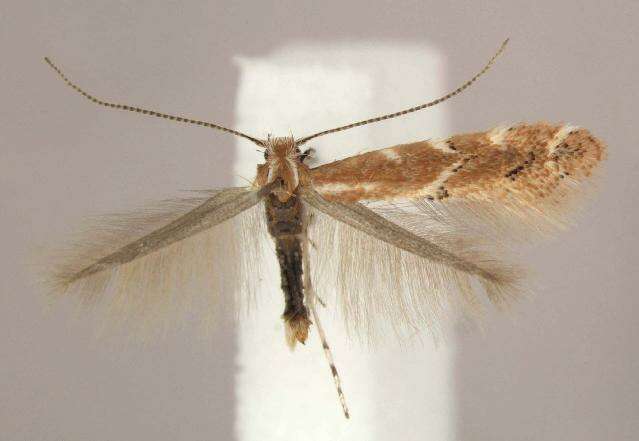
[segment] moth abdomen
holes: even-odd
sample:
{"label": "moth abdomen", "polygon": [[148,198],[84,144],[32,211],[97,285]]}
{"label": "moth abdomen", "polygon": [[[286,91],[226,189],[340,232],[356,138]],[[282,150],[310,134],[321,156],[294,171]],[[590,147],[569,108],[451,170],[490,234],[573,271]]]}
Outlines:
{"label": "moth abdomen", "polygon": [[300,200],[294,195],[282,202],[275,194],[270,193],[265,202],[268,230],[275,241],[277,255],[281,276],[281,287],[284,294],[285,306],[283,316],[286,326],[286,338],[289,345],[293,348],[296,342],[304,343],[307,339],[310,322],[308,310],[304,302],[303,259],[301,241],[305,232],[303,218],[303,207]]}

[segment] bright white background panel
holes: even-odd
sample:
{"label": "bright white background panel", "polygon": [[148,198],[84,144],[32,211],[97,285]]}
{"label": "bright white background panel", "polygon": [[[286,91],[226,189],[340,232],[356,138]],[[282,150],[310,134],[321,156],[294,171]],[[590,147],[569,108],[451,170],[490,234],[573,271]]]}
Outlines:
{"label": "bright white background panel", "polygon": [[[285,346],[282,320],[283,296],[279,287],[279,270],[273,257],[269,266],[271,278],[263,283],[258,306],[239,329],[239,346],[237,384],[237,433],[241,440],[276,440],[284,438],[318,440],[354,439],[388,439],[395,436],[405,440],[429,438],[441,440],[451,439],[452,397],[450,392],[451,352],[445,343],[436,349],[429,335],[422,334],[401,346],[391,339],[373,350],[357,341],[349,340],[342,325],[335,317],[335,304],[320,309],[353,418],[348,421],[342,416],[331,376],[314,327],[308,343],[292,352]],[[443,62],[437,51],[426,46],[379,42],[363,44],[324,45],[302,44],[290,45],[261,57],[239,57],[235,60],[240,68],[236,116],[238,125],[260,136],[304,136],[313,132],[415,104],[444,93]],[[312,166],[366,150],[442,135],[446,132],[446,118],[441,108],[423,114],[312,140],[310,145],[317,150]],[[235,169],[240,176],[237,184],[254,175],[256,162],[264,160],[248,142],[238,140],[238,159]],[[331,286],[320,286],[317,290],[330,291]]]}

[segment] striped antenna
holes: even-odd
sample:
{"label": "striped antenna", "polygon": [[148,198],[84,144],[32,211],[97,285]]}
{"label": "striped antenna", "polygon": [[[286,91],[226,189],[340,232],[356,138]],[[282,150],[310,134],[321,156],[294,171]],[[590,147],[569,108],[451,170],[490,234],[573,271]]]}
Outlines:
{"label": "striped antenna", "polygon": [[44,60],[61,78],[66,84],[89,100],[99,105],[116,109],[124,110],[167,119],[180,122],[202,126],[218,130],[232,134],[249,140],[259,146],[264,147],[264,141],[255,138],[238,131],[231,129],[212,123],[163,113],[155,111],[121,104],[117,104],[101,100],[89,94],[68,79],[62,71],[46,56]]}
{"label": "striped antenna", "polygon": [[298,147],[312,139],[325,135],[346,130],[364,125],[398,117],[430,107],[434,106],[443,102],[462,92],[472,84],[488,70],[493,64],[496,59],[504,50],[509,40],[510,39],[506,39],[495,54],[489,61],[484,68],[468,81],[453,91],[435,100],[420,105],[396,112],[360,121],[328,130],[321,131],[296,141]]}

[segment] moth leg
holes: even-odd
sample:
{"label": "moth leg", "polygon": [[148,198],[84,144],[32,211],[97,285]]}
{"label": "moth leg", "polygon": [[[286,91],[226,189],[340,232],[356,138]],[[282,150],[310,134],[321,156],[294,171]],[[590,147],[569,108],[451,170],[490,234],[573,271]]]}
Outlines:
{"label": "moth leg", "polygon": [[[312,213],[307,213],[307,229],[309,225],[314,222],[314,213],[310,212]],[[307,235],[307,239],[310,245],[313,249],[317,250],[317,246],[316,245]]]}
{"label": "moth leg", "polygon": [[319,295],[315,294],[314,296],[317,301],[322,307],[326,308],[326,303]]}
{"label": "moth leg", "polygon": [[[315,214],[312,212],[308,213],[307,214],[307,228],[315,219]],[[314,241],[306,234],[306,239],[311,247],[315,250],[319,249],[318,248]],[[315,293],[313,293],[314,297],[315,297],[322,307],[326,308],[326,303],[320,296]],[[306,255],[308,255],[308,251],[306,251]]]}
{"label": "moth leg", "polygon": [[341,404],[344,415],[347,419],[350,418],[350,414],[343,391],[341,387],[341,380],[333,359],[332,352],[329,345],[318,314],[315,305],[317,301],[324,306],[324,302],[316,295],[312,286],[310,274],[309,240],[307,231],[305,232],[302,243],[303,249],[303,274],[305,298],[307,299],[307,305],[309,309],[320,338],[325,356],[330,367],[339,399]]}

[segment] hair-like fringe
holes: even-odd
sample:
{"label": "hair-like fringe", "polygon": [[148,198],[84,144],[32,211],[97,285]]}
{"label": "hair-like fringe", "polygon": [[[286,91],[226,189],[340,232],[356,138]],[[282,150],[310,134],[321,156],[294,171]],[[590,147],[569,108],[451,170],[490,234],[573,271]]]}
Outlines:
{"label": "hair-like fringe", "polygon": [[442,323],[460,311],[472,319],[481,317],[485,309],[484,303],[473,281],[478,280],[490,301],[499,306],[505,306],[523,293],[519,283],[521,271],[513,267],[501,264],[485,256],[478,249],[468,248],[466,242],[459,243],[452,232],[446,236],[434,231],[421,230],[421,236],[475,264],[485,271],[486,277],[465,273],[443,264],[420,257],[373,238],[350,226],[336,221],[309,206],[313,218],[309,226],[309,238],[316,247],[311,247],[311,263],[313,283],[319,296],[328,300],[329,305],[336,304],[349,332],[367,343],[375,342],[390,332],[401,338],[413,335],[424,329],[429,329],[436,339],[442,335]]}
{"label": "hair-like fringe", "polygon": [[547,197],[531,200],[520,198],[514,193],[495,200],[446,200],[442,201],[425,199],[392,201],[379,201],[365,204],[369,208],[418,235],[432,235],[436,233],[461,245],[487,247],[501,252],[514,244],[519,245],[540,239],[553,237],[557,233],[573,227],[575,222],[596,194],[600,178],[601,170],[595,169],[589,177],[566,176]]}
{"label": "hair-like fringe", "polygon": [[207,196],[171,200],[131,213],[104,216],[90,220],[67,249],[47,254],[44,283],[55,296],[71,296],[79,298],[83,306],[105,312],[107,329],[123,329],[143,337],[172,327],[184,320],[196,318],[205,326],[209,326],[220,309],[235,315],[247,310],[253,302],[262,273],[262,263],[270,248],[261,203],[209,229],[115,268],[99,272],[75,281],[72,276],[96,261],[129,243],[171,222],[201,204],[217,192],[203,192]]}
{"label": "hair-like fringe", "polygon": [[[511,195],[508,201],[428,201],[380,202],[365,204],[371,209],[404,228],[481,267],[489,277],[478,277],[420,257],[373,238],[306,205],[312,219],[309,228],[312,279],[319,296],[338,306],[338,314],[345,320],[347,331],[370,343],[390,332],[399,336],[411,336],[426,327],[437,337],[442,334],[441,326],[456,310],[473,319],[483,316],[486,299],[499,307],[508,306],[525,292],[520,285],[522,270],[487,257],[486,250],[501,257],[507,252],[501,245],[537,237],[530,232],[546,235],[569,224],[569,214],[584,203],[584,184],[592,186],[593,180],[576,176],[563,179],[550,197],[530,203]],[[92,263],[131,242],[171,222],[215,195],[217,191],[204,191],[202,197],[169,200],[134,213],[104,216],[93,220],[76,237],[75,246],[48,256],[46,282],[52,292],[77,296],[85,307],[105,307],[111,325],[144,334],[174,325],[176,320],[197,317],[205,324],[209,324],[218,311],[233,308],[235,316],[255,305],[261,279],[273,279],[264,273],[265,262],[273,256],[272,243],[267,234],[262,203],[208,230],[116,268],[71,283],[75,274]]]}

